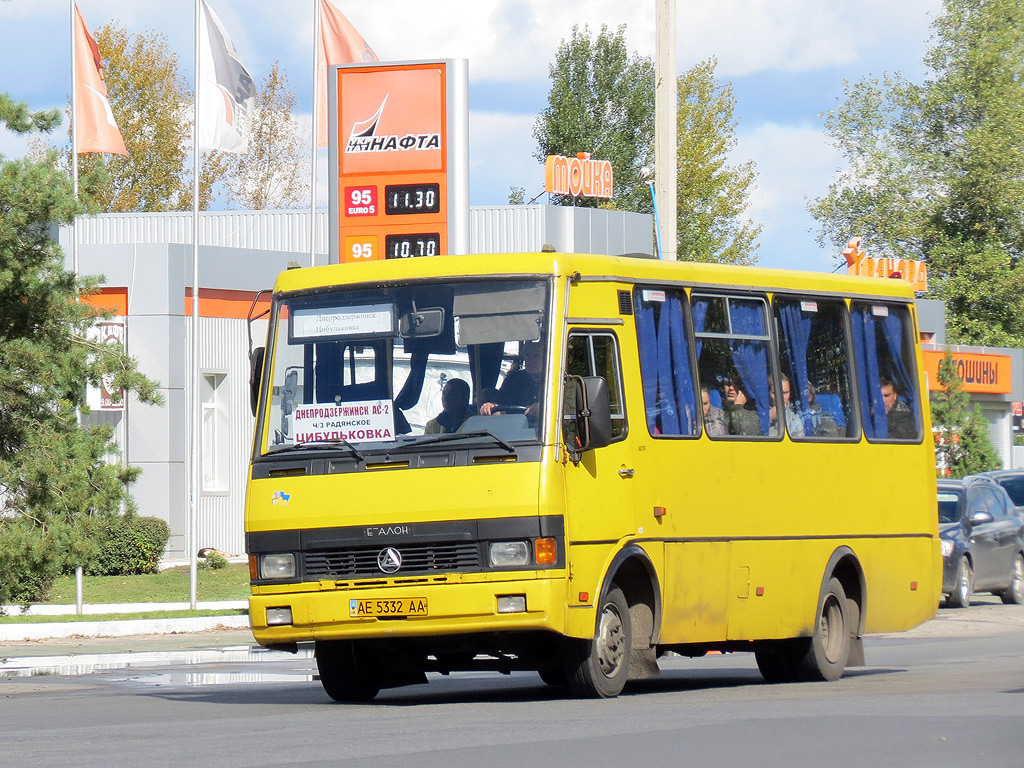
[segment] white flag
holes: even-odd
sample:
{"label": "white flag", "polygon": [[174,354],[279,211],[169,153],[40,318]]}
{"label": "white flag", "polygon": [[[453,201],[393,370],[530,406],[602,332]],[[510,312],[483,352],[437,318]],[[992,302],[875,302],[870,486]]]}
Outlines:
{"label": "white flag", "polygon": [[201,0],[202,10],[199,27],[199,76],[197,80],[197,94],[199,109],[199,149],[210,149],[243,154],[247,151],[247,121],[251,114],[256,93],[254,85],[222,23],[205,1]]}

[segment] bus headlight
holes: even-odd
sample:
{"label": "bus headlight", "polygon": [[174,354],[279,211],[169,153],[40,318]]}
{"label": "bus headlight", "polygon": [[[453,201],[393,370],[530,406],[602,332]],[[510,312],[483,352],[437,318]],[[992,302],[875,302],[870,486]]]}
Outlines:
{"label": "bus headlight", "polygon": [[265,554],[261,556],[259,572],[261,579],[290,579],[294,578],[296,573],[295,562],[295,556],[291,553],[284,553],[282,554]]}
{"label": "bus headlight", "polygon": [[502,567],[525,566],[530,563],[530,552],[526,542],[518,541],[514,542],[492,542],[489,547],[489,562],[491,567]]}
{"label": "bus headlight", "polygon": [[941,552],[943,557],[949,557],[952,553],[954,548],[954,544],[951,540],[945,539],[941,539]]}

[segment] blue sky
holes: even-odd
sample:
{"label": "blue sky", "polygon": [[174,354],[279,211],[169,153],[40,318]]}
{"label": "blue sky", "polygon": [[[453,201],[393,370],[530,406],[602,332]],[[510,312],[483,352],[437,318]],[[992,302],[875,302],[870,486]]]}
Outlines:
{"label": "blue sky", "polygon": [[[942,0],[686,0],[677,4],[677,58],[680,72],[712,55],[718,58],[717,76],[733,83],[738,123],[735,162],[754,160],[759,174],[748,215],[763,226],[757,255],[762,266],[830,271],[837,263],[838,251],[816,245],[816,224],[806,211],[806,201],[823,195],[842,162],[823,134],[820,114],[836,105],[845,81],[896,70],[917,81],[923,76],[921,60]],[[624,23],[629,47],[644,55],[654,55],[655,2],[515,0],[333,0],[383,60],[468,58],[470,75],[470,196],[472,205],[504,204],[511,185],[525,187],[529,199],[543,188],[543,167],[533,159],[532,127],[547,98],[549,65],[560,41],[570,35],[573,24],[616,28]],[[0,0],[0,89],[38,109],[65,106],[70,94],[69,0]],[[295,89],[300,116],[308,121],[312,95],[312,0],[210,0],[257,84],[264,78],[278,59]],[[166,36],[191,81],[193,25],[192,0],[79,0],[78,6],[91,29],[114,20],[129,31],[158,30]],[[0,155],[16,157],[26,150],[26,140],[0,130]]]}

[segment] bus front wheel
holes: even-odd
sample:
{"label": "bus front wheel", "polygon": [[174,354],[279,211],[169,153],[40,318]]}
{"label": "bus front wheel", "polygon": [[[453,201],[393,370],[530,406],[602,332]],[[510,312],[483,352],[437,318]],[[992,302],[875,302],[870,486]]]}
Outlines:
{"label": "bus front wheel", "polygon": [[628,604],[621,590],[613,585],[599,604],[595,636],[590,640],[568,640],[565,649],[567,681],[571,693],[578,698],[609,698],[617,696],[622,690],[627,680],[631,650],[631,625]]}
{"label": "bus front wheel", "polygon": [[315,656],[321,683],[328,696],[335,701],[351,703],[366,702],[371,700],[380,692],[381,684],[378,664],[358,647],[355,643],[347,641],[318,641],[315,645]]}

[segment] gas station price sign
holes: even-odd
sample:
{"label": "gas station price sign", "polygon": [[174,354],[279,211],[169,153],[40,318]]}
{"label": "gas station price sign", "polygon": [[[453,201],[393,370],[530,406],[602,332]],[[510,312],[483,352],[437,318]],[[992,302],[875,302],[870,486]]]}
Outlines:
{"label": "gas station price sign", "polygon": [[468,251],[468,68],[464,59],[394,64],[360,64],[331,67],[329,95],[330,116],[329,129],[331,263],[347,263],[372,260],[431,256]]}

